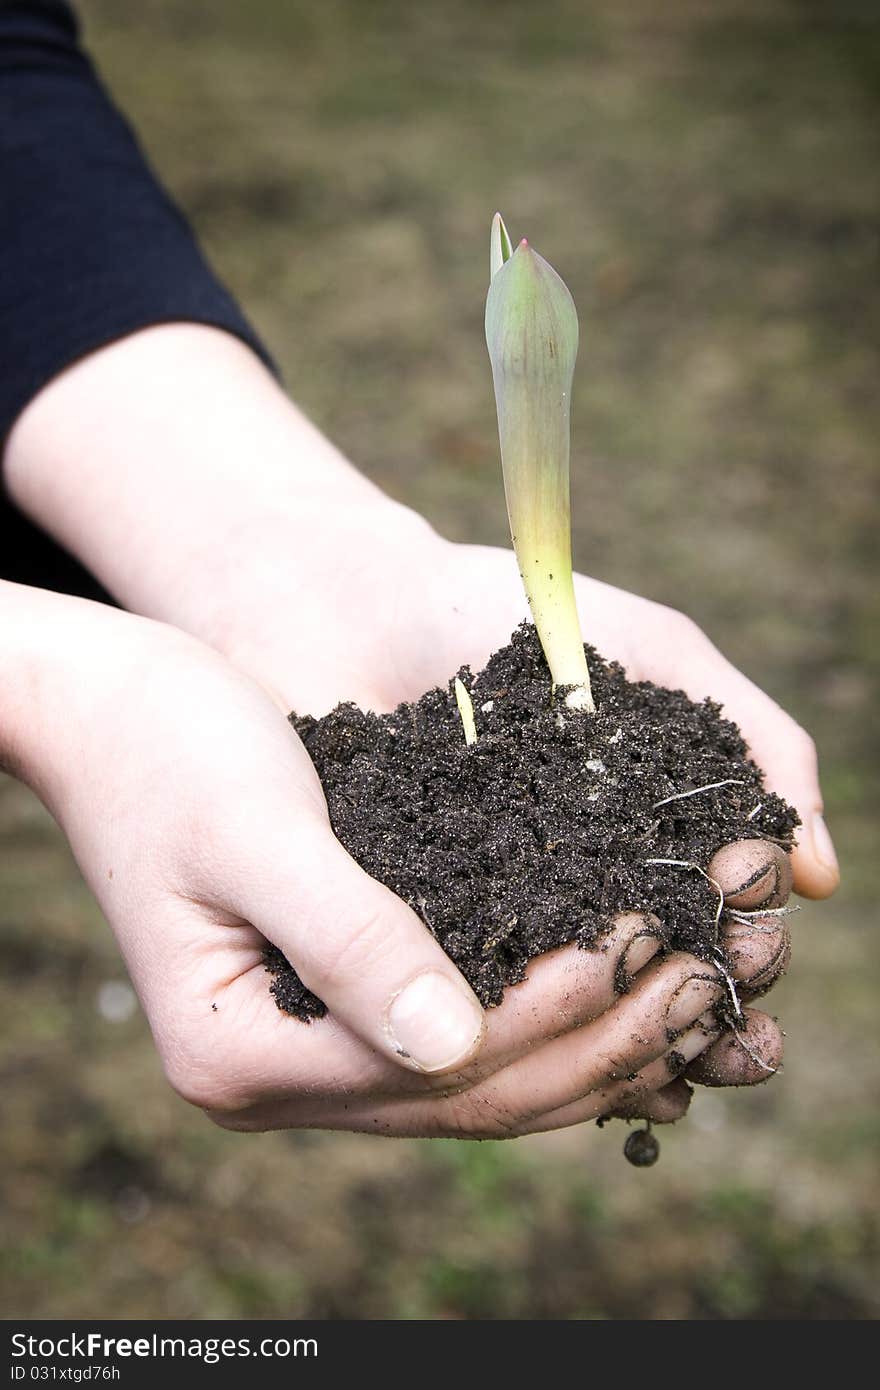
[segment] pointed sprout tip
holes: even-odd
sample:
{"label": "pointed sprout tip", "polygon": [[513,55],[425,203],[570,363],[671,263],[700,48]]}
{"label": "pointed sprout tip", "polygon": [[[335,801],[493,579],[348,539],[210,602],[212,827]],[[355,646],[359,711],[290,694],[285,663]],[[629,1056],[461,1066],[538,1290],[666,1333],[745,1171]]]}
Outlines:
{"label": "pointed sprout tip", "polygon": [[513,250],[509,235],[500,212],[496,212],[493,216],[490,233],[490,283],[501,268],[511,257]]}
{"label": "pointed sprout tip", "polygon": [[463,728],[466,745],[471,746],[477,742],[477,735],[473,705],[470,694],[458,676],[454,678],[454,693]]}

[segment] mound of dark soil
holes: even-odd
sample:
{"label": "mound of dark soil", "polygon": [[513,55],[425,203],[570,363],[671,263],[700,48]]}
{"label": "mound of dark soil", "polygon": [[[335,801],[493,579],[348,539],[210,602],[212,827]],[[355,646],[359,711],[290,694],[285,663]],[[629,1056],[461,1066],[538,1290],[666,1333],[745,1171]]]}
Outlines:
{"label": "mound of dark soil", "polygon": [[[334,832],[359,863],[414,908],[487,1006],[499,1003],[505,987],[523,980],[530,958],[565,943],[594,948],[615,912],[648,910],[660,918],[668,946],[687,949],[708,960],[718,945],[718,894],[704,876],[686,864],[706,866],[714,851],[734,839],[768,838],[790,849],[798,816],[777,795],[766,791],[738,730],[711,700],[696,704],[682,692],[628,681],[620,667],[586,647],[597,713],[573,713],[551,698],[549,673],[534,628],[524,624],[475,678],[467,667],[458,673],[472,696],[479,739],[468,748],[451,685],[381,717],[345,703],[321,719],[290,716],[323,782]],[[272,992],[280,1008],[306,1020],[326,1011],[278,950],[266,952]],[[722,782],[688,797],[680,794]]]}

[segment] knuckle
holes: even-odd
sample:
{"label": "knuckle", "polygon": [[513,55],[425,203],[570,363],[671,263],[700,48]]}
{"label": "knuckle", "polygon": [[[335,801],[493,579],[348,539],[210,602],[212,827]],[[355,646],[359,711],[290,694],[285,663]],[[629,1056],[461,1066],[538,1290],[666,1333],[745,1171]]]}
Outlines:
{"label": "knuckle", "polygon": [[217,1115],[234,1116],[251,1104],[253,1098],[242,1084],[213,1060],[178,1049],[163,1061],[166,1079],[177,1095],[187,1103],[209,1113],[213,1119]]}
{"label": "knuckle", "polygon": [[613,928],[602,948],[614,966],[612,984],[615,995],[623,995],[629,991],[637,974],[659,950],[664,938],[664,930],[658,918],[650,912],[624,912],[616,917]]}
{"label": "knuckle", "polygon": [[218,1127],[232,1132],[257,1133],[314,1127],[317,1117],[319,1124],[323,1117],[321,1111],[311,1104],[307,1096],[299,1094],[281,1096],[276,1092],[268,1091],[264,1096],[249,1097],[244,1094],[223,1097],[219,1105],[202,1107],[208,1119]]}
{"label": "knuckle", "polygon": [[722,984],[722,977],[716,965],[700,957],[685,951],[677,951],[656,964],[653,980],[660,996],[664,998],[675,994],[691,980]]}
{"label": "knuckle", "polygon": [[741,993],[751,999],[764,995],[778,982],[787,971],[791,957],[791,943],[790,934],[786,928],[779,936],[775,953],[765,957],[764,961],[754,963],[747,977],[739,977],[741,985]]}
{"label": "knuckle", "polygon": [[639,938],[647,936],[662,936],[662,927],[658,918],[652,913],[645,911],[628,911],[617,914],[614,919],[612,929],[606,940],[612,949],[616,946],[626,947]]}
{"label": "knuckle", "polygon": [[514,1114],[506,1104],[490,1094],[486,1088],[476,1088],[447,1098],[447,1120],[451,1120],[455,1132],[464,1137],[475,1139],[501,1139],[517,1137],[522,1131],[521,1127],[528,1117]]}
{"label": "knuckle", "polygon": [[664,625],[669,636],[674,637],[676,641],[685,643],[691,646],[709,645],[709,640],[696,622],[687,614],[680,610],[668,607],[662,609],[665,619]]}
{"label": "knuckle", "polygon": [[751,927],[744,928],[741,933],[732,934],[728,939],[728,955],[733,973],[736,979],[746,986],[751,987],[776,977],[790,943],[790,935],[784,924],[771,917],[755,920]]}
{"label": "knuckle", "polygon": [[789,857],[781,847],[763,840],[752,840],[735,843],[718,852],[712,861],[711,870],[724,884],[732,882],[735,886],[725,889],[725,901],[727,906],[737,911],[754,911],[762,907],[773,908],[782,906],[790,895],[792,884],[792,871]]}
{"label": "knuckle", "polygon": [[812,736],[800,725],[791,720],[791,737],[793,746],[798,758],[812,769],[816,769],[818,765],[818,755],[816,743]]}

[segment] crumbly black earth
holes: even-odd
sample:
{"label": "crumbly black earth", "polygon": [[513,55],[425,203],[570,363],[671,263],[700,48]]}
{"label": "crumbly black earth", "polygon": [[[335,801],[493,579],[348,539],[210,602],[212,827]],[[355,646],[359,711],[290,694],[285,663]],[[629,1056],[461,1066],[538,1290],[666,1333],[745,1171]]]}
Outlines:
{"label": "crumbly black earth", "polygon": [[[790,850],[798,815],[766,788],[737,728],[711,700],[696,703],[681,692],[627,679],[621,667],[586,647],[597,713],[572,712],[551,695],[550,676],[534,628],[524,623],[477,677],[466,666],[458,673],[473,699],[478,739],[468,748],[452,688],[434,690],[381,716],[344,703],[323,718],[289,716],[320,774],[335,833],[361,866],[410,904],[465,976],[484,1005],[498,1005],[506,987],[524,979],[531,958],[567,943],[596,949],[616,912],[649,911],[660,920],[666,945],[718,960],[718,892],[696,869],[655,862],[669,860],[705,867],[717,848],[736,839],[766,838]],[[271,946],[265,959],[278,1007],[307,1021],[326,1010],[279,951]],[[678,794],[719,782],[727,784],[683,799]]]}

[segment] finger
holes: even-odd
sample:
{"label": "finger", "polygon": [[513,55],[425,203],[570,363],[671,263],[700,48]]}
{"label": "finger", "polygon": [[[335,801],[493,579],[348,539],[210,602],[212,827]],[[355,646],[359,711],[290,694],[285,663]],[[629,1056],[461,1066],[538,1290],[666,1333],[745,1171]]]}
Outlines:
{"label": "finger", "polygon": [[190,975],[190,1003],[199,998],[199,1018],[188,1021],[187,1034],[201,1033],[209,1022],[212,1064],[221,1072],[219,1090],[226,1103],[214,1102],[208,1109],[235,1109],[246,1098],[262,1098],[270,1107],[281,1099],[300,1109],[299,1091],[377,1100],[402,1095],[421,1095],[436,1089],[462,1090],[553,1036],[569,1031],[606,1010],[660,947],[659,922],[648,914],[620,914],[596,951],[567,947],[534,961],[528,981],[509,990],[502,1005],[488,1012],[485,1041],[475,1062],[450,1077],[409,1073],[367,1045],[331,1015],[304,1024],[278,1011],[269,997],[260,933],[248,927],[232,966],[225,957],[211,952],[204,963],[213,973],[198,982]]}
{"label": "finger", "polygon": [[730,663],[691,620],[661,605],[652,604],[578,576],[578,588],[586,589],[594,611],[618,614],[617,629],[623,628],[618,615],[629,610],[630,628],[641,635],[638,647],[623,653],[627,666],[637,670],[638,677],[674,688],[683,688],[693,700],[710,698],[723,704],[725,714],[739,724],[752,757],[764,771],[767,788],[778,793],[797,810],[801,823],[792,857],[795,891],[807,897],[824,898],[834,892],[839,883],[839,870],[833,845],[822,815],[823,806],[815,745],[807,733],[769,697]]}
{"label": "finger", "polygon": [[[674,959],[672,969],[660,968],[669,977],[655,982],[651,992],[641,984],[643,1009],[650,993],[661,1014],[657,1045],[666,1047],[662,1058],[618,1084],[608,1080],[608,1071],[629,1066],[629,1061],[594,1061],[592,1073],[605,1079],[600,1087],[580,1081],[577,1101],[553,1106],[553,1098],[559,1094],[558,1061],[551,1059],[545,1069],[549,1085],[541,1096],[531,1093],[532,1110],[521,1105],[522,1077],[510,1077],[522,1063],[515,1063],[490,1081],[471,1088],[454,1088],[448,1093],[430,1093],[427,1077],[411,1079],[427,1084],[423,1095],[378,1096],[364,1092],[358,1079],[352,1084],[351,1071],[357,1072],[358,1054],[352,1053],[345,1038],[322,1039],[303,1061],[314,1068],[312,1079],[324,1077],[329,1058],[349,1077],[335,1092],[325,1079],[309,1086],[300,1080],[301,1093],[292,1097],[284,1088],[286,1078],[262,1064],[244,1087],[203,1106],[216,1122],[229,1129],[252,1131],[291,1128],[324,1128],[408,1136],[501,1137],[563,1127],[606,1114],[625,1104],[633,1114],[633,1102],[649,1091],[658,1091],[680,1076],[690,1061],[718,1033],[714,1013],[705,1011],[670,1044],[669,1035],[679,1033],[681,1021],[712,994],[720,998],[722,991],[715,981],[690,973],[705,968],[691,957]],[[247,1049],[252,1058],[267,1053],[262,1038],[258,1049]],[[654,1102],[646,1102],[642,1117],[653,1118]],[[549,1042],[540,1052],[544,1053],[560,1046]],[[248,1067],[238,1058],[237,1075]],[[572,1036],[579,1039],[595,1024]],[[644,1038],[639,1045],[643,1053],[649,1046]],[[277,1079],[277,1094],[270,1092]]]}
{"label": "finger", "polygon": [[[746,1009],[747,1027],[738,1037],[728,1032],[719,1037],[713,1011],[705,1012],[656,1060],[626,1080],[597,1088],[574,1102],[529,1116],[509,1116],[488,1096],[463,1104],[462,1095],[376,1095],[376,1067],[385,1068],[391,1088],[406,1076],[329,1018],[304,1026],[273,1011],[261,1015],[271,1025],[241,1057],[241,1028],[251,1023],[247,1002],[222,997],[219,1016],[231,1023],[234,1045],[213,1042],[210,1051],[213,1080],[186,1098],[203,1107],[222,1127],[248,1131],[293,1128],[317,1128],[409,1136],[504,1137],[563,1128],[602,1116],[617,1115],[666,1122],[678,1117],[684,1092],[671,1084],[681,1078],[713,1086],[754,1084],[766,1079],[780,1065],[782,1040],[774,1021],[758,1011]],[[286,1052],[288,1067],[276,1065],[284,1053],[285,1032],[298,1040],[296,1050]],[[291,1097],[290,1086],[300,1087],[300,1094]]]}
{"label": "finger", "polygon": [[656,1091],[647,1091],[638,1096],[622,1102],[609,1113],[610,1117],[627,1120],[647,1120],[659,1124],[669,1124],[677,1122],[687,1113],[693,1096],[693,1089],[683,1078],[679,1078]]}
{"label": "finger", "polygon": [[236,1113],[217,1112],[210,1117],[225,1128],[260,1131],[298,1127],[380,1134],[387,1137],[450,1138],[466,1139],[509,1138],[569,1127],[602,1117],[620,1116],[670,1122],[684,1114],[690,1099],[690,1088],[680,1077],[680,1070],[718,1033],[698,1024],[677,1039],[672,1060],[660,1059],[629,1080],[599,1088],[574,1103],[531,1116],[509,1116],[486,1094],[478,1096],[475,1104],[463,1105],[461,1096],[401,1097],[389,1101],[353,1100],[342,1105],[338,1099],[317,1100],[295,1107],[264,1103]]}
{"label": "finger", "polygon": [[724,986],[713,969],[693,956],[681,954],[653,963],[640,972],[631,991],[600,1016],[574,1032],[549,1042],[532,1054],[522,1057],[489,1079],[458,1096],[459,1117],[464,1129],[469,1114],[479,1121],[485,1108],[517,1128],[525,1118],[572,1104],[596,1090],[635,1073],[668,1050],[680,1033],[689,1028],[702,1012],[724,996]]}
{"label": "finger", "polygon": [[[379,1053],[330,1014],[306,1024],[280,1012],[269,998],[261,933],[246,923],[234,927],[228,920],[223,923],[223,949],[204,952],[188,967],[186,996],[156,1028],[164,1040],[163,1052],[176,1058],[171,1082],[189,1101],[229,1120],[247,1110],[267,1121],[283,1106],[287,1127],[305,1123],[318,1101],[319,1113],[339,1097],[372,1105],[400,1095],[416,1096],[464,1090],[486,1071],[470,1068],[448,1077],[409,1072]],[[557,1027],[573,1028],[585,1014],[605,1010],[659,945],[657,920],[640,914],[622,914],[603,940],[603,950],[587,952],[573,948],[552,954],[565,961],[541,960],[534,996],[503,1020],[490,1070],[502,1067],[504,1053],[536,1047],[550,1019]],[[179,938],[204,941],[206,909],[182,901],[173,907]],[[555,1015],[559,1005],[547,986],[559,986],[561,968],[568,977],[561,1024]]]}
{"label": "finger", "polygon": [[790,933],[786,919],[777,915],[765,914],[756,916],[748,921],[731,922],[723,931],[722,938],[732,974],[738,982],[741,993],[753,998],[765,993],[786,971],[790,962],[791,950]]}
{"label": "finger", "polygon": [[382,1054],[415,1072],[440,1073],[462,1066],[475,1054],[483,1035],[483,1010],[469,985],[417,915],[391,891],[365,873],[335,838],[318,804],[304,799],[287,801],[279,805],[262,805],[258,835],[239,813],[230,815],[225,835],[235,857],[216,862],[211,898],[247,921],[284,953],[308,989],[326,1004],[332,1014]]}
{"label": "finger", "polygon": [[784,1050],[783,1036],[776,1021],[763,1012],[747,1007],[744,1011],[746,1026],[740,1030],[726,1032],[693,1062],[689,1065],[685,1074],[688,1079],[702,1085],[716,1087],[754,1085],[766,1081],[780,1069]]}
{"label": "finger", "polygon": [[[638,914],[623,914],[595,950],[564,949],[533,961],[524,984],[509,991],[504,1003],[484,1020],[475,996],[426,928],[407,906],[362,871],[332,837],[325,823],[312,816],[305,830],[301,821],[272,855],[263,838],[260,864],[238,868],[225,900],[281,948],[309,989],[326,1003],[331,1012],[369,1042],[415,1071],[441,1076],[462,1071],[475,1056],[483,1075],[545,1038],[574,1028],[607,1008],[634,973],[661,948],[660,925]],[[464,1006],[451,996],[450,982],[459,982],[465,994]],[[453,1024],[461,1033],[450,1036]]]}
{"label": "finger", "polygon": [[663,930],[657,918],[647,913],[620,913],[595,947],[584,949],[571,945],[547,953],[529,962],[527,979],[507,990],[501,1004],[487,1012],[485,1038],[475,1062],[467,1070],[468,1075],[486,1075],[540,1043],[567,1033],[607,1011],[630,987],[640,971],[658,954],[663,943]]}
{"label": "finger", "polygon": [[759,916],[750,916],[761,908],[777,911],[785,905],[792,885],[791,857],[780,847],[768,841],[755,839],[735,842],[722,847],[709,862],[707,872],[725,894],[725,906],[747,915],[742,918],[728,921],[723,930],[722,937],[733,974],[745,991],[753,996],[765,992],[787,968],[791,948],[790,933],[784,917],[766,911]]}
{"label": "finger", "polygon": [[[712,1013],[705,1013],[677,1039],[673,1048],[625,1081],[599,1088],[574,1102],[523,1121],[518,1130],[522,1135],[570,1127],[597,1118],[656,1119],[660,1122],[672,1121],[684,1113],[690,1100],[690,1089],[683,1076],[690,1063],[709,1047],[720,1034]],[[683,1098],[688,1098],[680,1109]]]}
{"label": "finger", "polygon": [[[723,704],[725,714],[740,726],[752,757],[764,771],[766,785],[796,808],[801,821],[792,855],[792,863],[795,891],[810,898],[824,898],[833,894],[839,883],[839,871],[834,848],[822,815],[823,805],[815,746],[810,736],[773,701],[725,659],[701,633],[695,645],[700,653],[692,662],[685,688],[692,697],[702,698],[707,695]],[[678,653],[676,670],[687,669]]]}
{"label": "finger", "polygon": [[780,908],[787,900],[792,888],[792,874],[791,857],[779,846],[767,840],[754,839],[733,842],[720,848],[709,862],[707,873],[717,883],[724,894],[726,906],[742,911],[750,911],[759,907]]}
{"label": "finger", "polygon": [[268,982],[259,941],[223,965],[220,952],[210,952],[201,969],[190,970],[185,994],[169,992],[162,1012],[151,1011],[151,1023],[170,1083],[186,1101],[208,1111],[231,1116],[258,1105],[271,1110],[285,1107],[288,1128],[300,1124],[300,1110],[317,1097],[332,1100],[396,1094],[401,1082],[424,1086],[426,1078],[404,1070],[330,1015],[305,1023],[278,1010],[268,993]]}

